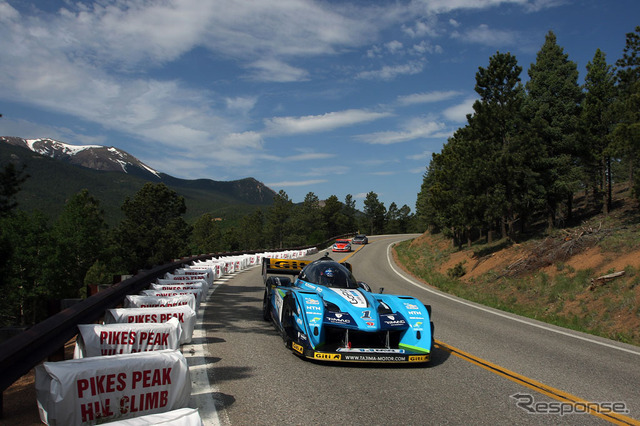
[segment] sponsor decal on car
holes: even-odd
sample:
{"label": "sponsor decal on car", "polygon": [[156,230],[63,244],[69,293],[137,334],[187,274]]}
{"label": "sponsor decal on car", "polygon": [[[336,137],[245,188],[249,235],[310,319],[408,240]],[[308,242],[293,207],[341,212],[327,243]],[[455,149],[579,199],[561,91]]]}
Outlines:
{"label": "sponsor decal on car", "polygon": [[409,356],[408,362],[425,362],[429,360],[429,355],[412,355],[414,356]]}
{"label": "sponsor decal on car", "polygon": [[385,362],[393,362],[406,361],[407,357],[404,355],[374,355],[352,354],[345,354],[343,358],[344,361],[362,361]]}
{"label": "sponsor decal on car", "polygon": [[304,300],[305,304],[314,305],[319,305],[320,303],[321,302],[316,299],[304,297],[306,298]]}
{"label": "sponsor decal on car", "polygon": [[391,353],[398,354],[404,354],[406,351],[403,349],[397,349],[375,348],[339,348],[335,350],[338,352],[361,353],[383,353],[387,354]]}
{"label": "sponsor decal on car", "polygon": [[365,298],[359,291],[352,289],[337,289],[331,288],[330,290],[334,292],[343,298],[356,307],[363,308],[367,307],[367,302]]}
{"label": "sponsor decal on car", "polygon": [[326,312],[325,315],[325,320],[333,324],[337,324],[350,325],[355,323],[352,317],[348,314],[344,313]]}
{"label": "sponsor decal on car", "polygon": [[411,310],[416,310],[420,309],[417,305],[408,303],[405,302],[404,304],[406,309]]}
{"label": "sponsor decal on car", "polygon": [[294,342],[292,344],[292,349],[297,352],[301,354],[303,354],[303,347],[300,345]]}
{"label": "sponsor decal on car", "polygon": [[281,259],[269,262],[269,267],[276,269],[301,269],[309,263],[309,261],[285,260]]}
{"label": "sponsor decal on car", "polygon": [[389,314],[387,315],[382,315],[380,316],[383,323],[389,326],[395,327],[404,326],[407,324],[403,317],[402,317],[398,315]]}
{"label": "sponsor decal on car", "polygon": [[318,352],[314,353],[314,359],[329,360],[340,360],[342,359],[342,355],[338,354],[324,353],[319,353]]}

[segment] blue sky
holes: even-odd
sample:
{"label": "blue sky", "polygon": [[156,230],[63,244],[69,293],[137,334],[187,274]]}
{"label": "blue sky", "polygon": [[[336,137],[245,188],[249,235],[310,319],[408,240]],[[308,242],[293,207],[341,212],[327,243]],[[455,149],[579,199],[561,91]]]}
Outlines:
{"label": "blue sky", "polygon": [[475,74],[497,51],[513,53],[523,69],[522,81],[550,29],[580,71],[580,84],[597,48],[605,52],[611,65],[622,55],[626,34],[640,24],[640,0],[409,0],[387,1],[355,0],[210,0],[0,0],[0,135],[30,138],[50,137],[70,144],[98,144],[122,148],[157,170],[181,178],[227,180],[255,177],[276,191],[284,190],[294,202],[301,202],[309,191],[320,197],[354,195],[359,209],[367,192],[375,191],[385,206],[407,204],[414,212],[416,197],[432,152],[438,152],[456,129],[464,125],[474,99]]}

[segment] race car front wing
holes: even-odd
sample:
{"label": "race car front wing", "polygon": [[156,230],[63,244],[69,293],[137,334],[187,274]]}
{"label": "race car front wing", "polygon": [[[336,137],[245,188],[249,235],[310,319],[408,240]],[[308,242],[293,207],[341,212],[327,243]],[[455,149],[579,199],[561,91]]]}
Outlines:
{"label": "race car front wing", "polygon": [[415,363],[428,362],[430,359],[430,353],[417,353],[401,349],[394,350],[369,348],[359,348],[355,349],[339,348],[335,351],[319,351],[303,347],[303,346],[287,338],[287,347],[297,354],[306,358],[323,361],[352,362],[367,362],[390,363]]}

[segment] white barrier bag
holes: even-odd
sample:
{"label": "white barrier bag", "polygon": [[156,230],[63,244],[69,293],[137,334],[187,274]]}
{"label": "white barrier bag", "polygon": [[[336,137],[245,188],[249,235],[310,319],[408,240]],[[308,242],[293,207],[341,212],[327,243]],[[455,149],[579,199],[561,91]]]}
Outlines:
{"label": "white barrier bag", "polygon": [[110,324],[106,325],[94,324],[77,325],[80,331],[76,340],[74,358],[80,358],[141,352],[169,349],[179,349],[182,330],[181,324],[177,318],[172,318],[168,321],[163,323],[154,323]]}
{"label": "white barrier bag", "polygon": [[191,274],[187,275],[183,274],[175,274],[166,273],[163,279],[166,279],[176,281],[187,281],[202,280],[207,283],[207,289],[213,282],[213,276],[208,277],[206,274]]}
{"label": "white barrier bag", "polygon": [[200,283],[204,293],[208,291],[210,287],[205,280],[200,279],[188,280],[184,280],[178,281],[180,280],[164,279],[158,278],[154,284],[159,285],[164,285],[162,286],[169,285],[174,286],[179,285],[181,286],[186,285],[190,285]]}
{"label": "white barrier bag", "polygon": [[179,290],[141,290],[140,295],[152,296],[169,297],[181,295],[193,294],[196,298],[196,307],[199,307],[203,294],[202,289],[192,290],[188,289],[186,290],[183,289]]}
{"label": "white barrier bag", "polygon": [[150,426],[154,425],[179,426],[203,426],[202,420],[197,409],[193,408],[180,408],[182,409],[174,410],[169,412],[157,414],[153,414],[135,418],[102,424],[104,426]]}
{"label": "white barrier bag", "polygon": [[191,381],[187,363],[180,351],[170,350],[78,359],[59,362],[46,362],[36,367],[36,394],[41,421],[49,425],[88,425],[106,421],[130,418],[148,414],[159,413],[187,407],[191,391]]}
{"label": "white barrier bag", "polygon": [[146,308],[165,307],[184,306],[188,306],[195,310],[197,309],[195,295],[189,294],[180,295],[165,297],[157,296],[127,295],[124,302],[124,308]]}
{"label": "white barrier bag", "polygon": [[154,290],[196,290],[198,289],[206,293],[206,284],[201,281],[196,281],[198,282],[193,282],[189,284],[184,284],[177,282],[170,284],[158,284],[152,283],[149,289]]}
{"label": "white barrier bag", "polygon": [[197,268],[188,267],[186,268],[182,268],[174,270],[174,276],[182,275],[199,276],[204,276],[204,278],[210,286],[213,282],[214,278],[214,271],[210,268]]}
{"label": "white barrier bag", "polygon": [[159,308],[113,308],[106,311],[104,320],[105,324],[120,323],[163,323],[175,317],[179,320],[182,326],[182,332],[180,344],[191,342],[193,332],[196,320],[196,312],[188,306],[177,306],[179,307]]}

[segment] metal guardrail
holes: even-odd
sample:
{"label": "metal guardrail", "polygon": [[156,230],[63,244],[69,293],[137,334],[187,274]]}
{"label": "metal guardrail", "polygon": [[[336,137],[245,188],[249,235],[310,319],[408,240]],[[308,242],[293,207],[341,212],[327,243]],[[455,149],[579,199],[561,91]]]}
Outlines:
{"label": "metal guardrail", "polygon": [[[43,360],[55,353],[61,347],[78,333],[78,324],[89,324],[94,322],[102,316],[106,310],[116,306],[122,302],[127,295],[137,293],[146,288],[158,278],[169,272],[196,261],[237,255],[262,253],[267,250],[257,250],[252,251],[206,254],[184,258],[179,260],[142,271],[132,277],[99,292],[37,324],[0,344],[0,392],[4,392],[11,385]],[[274,249],[268,251],[291,250],[298,250],[329,245],[336,239],[354,235],[354,232],[334,237],[319,244],[285,249]],[[3,399],[0,393],[0,418],[3,417]]]}

